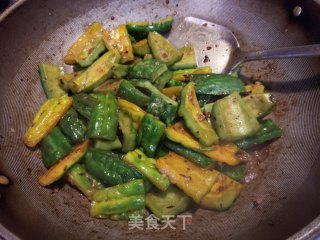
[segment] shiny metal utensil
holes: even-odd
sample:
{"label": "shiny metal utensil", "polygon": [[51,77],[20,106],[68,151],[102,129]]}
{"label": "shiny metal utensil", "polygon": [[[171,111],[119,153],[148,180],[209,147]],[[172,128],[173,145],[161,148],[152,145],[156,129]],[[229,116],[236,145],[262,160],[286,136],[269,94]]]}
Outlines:
{"label": "shiny metal utensil", "polygon": [[252,52],[242,52],[239,43],[234,34],[227,28],[215,23],[192,17],[186,17],[183,21],[169,37],[170,41],[171,41],[178,46],[182,46],[186,44],[192,44],[195,49],[199,66],[205,66],[203,65],[211,66],[214,73],[232,73],[240,64],[249,61],[269,59],[290,58],[305,57],[320,56],[320,44],[308,45],[274,49],[263,50]]}

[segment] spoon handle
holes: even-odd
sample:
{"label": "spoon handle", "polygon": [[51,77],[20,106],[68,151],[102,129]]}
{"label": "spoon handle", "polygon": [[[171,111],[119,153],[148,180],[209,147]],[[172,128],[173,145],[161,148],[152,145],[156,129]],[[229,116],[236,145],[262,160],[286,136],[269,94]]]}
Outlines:
{"label": "spoon handle", "polygon": [[320,56],[320,44],[315,44],[311,45],[297,46],[291,47],[274,49],[266,50],[260,50],[260,51],[244,53],[243,57],[244,57],[243,61],[259,60],[268,59],[290,58],[303,57],[305,57]]}
{"label": "spoon handle", "polygon": [[235,56],[228,64],[225,70],[225,72],[230,73],[234,72],[240,64],[244,63],[245,62],[257,60],[272,59],[288,58],[309,57],[320,56],[320,44],[311,44],[313,45],[296,46],[292,47],[282,48],[263,50],[252,52],[245,52],[239,51]]}

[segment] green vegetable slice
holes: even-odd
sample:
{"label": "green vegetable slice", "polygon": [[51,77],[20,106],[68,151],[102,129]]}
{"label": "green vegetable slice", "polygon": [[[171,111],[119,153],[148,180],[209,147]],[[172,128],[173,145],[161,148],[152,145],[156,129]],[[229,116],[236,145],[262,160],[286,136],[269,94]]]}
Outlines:
{"label": "green vegetable slice", "polygon": [[182,59],[171,66],[170,69],[174,70],[189,69],[197,68],[197,64],[195,51],[192,45],[187,45],[180,49],[183,54],[183,55]]}
{"label": "green vegetable slice", "polygon": [[44,64],[40,64],[39,67],[39,72],[42,86],[47,97],[47,98],[51,98],[60,97],[66,95],[67,95],[67,93],[62,87],[60,84],[60,80],[62,79],[63,73],[63,68],[59,66],[55,65]]}
{"label": "green vegetable slice", "polygon": [[166,39],[163,36],[156,32],[150,32],[148,36],[148,42],[151,48],[153,56],[157,59],[162,61],[163,62],[168,66],[172,65],[181,59],[183,55],[183,53],[178,49],[174,46]]}
{"label": "green vegetable slice", "polygon": [[149,32],[155,31],[161,34],[165,34],[169,32],[172,26],[173,20],[172,16],[167,16],[167,17],[157,21],[151,22],[147,21],[141,22],[132,22],[128,21],[126,24],[129,33],[135,37],[137,39],[142,39],[147,37]]}

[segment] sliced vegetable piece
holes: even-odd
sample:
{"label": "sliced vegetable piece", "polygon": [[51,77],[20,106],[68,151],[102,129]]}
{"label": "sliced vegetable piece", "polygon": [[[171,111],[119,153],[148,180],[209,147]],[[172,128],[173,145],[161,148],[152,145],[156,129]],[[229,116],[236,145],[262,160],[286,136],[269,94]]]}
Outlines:
{"label": "sliced vegetable piece", "polygon": [[140,41],[133,44],[133,48],[134,54],[135,54],[142,57],[146,55],[146,54],[150,54],[151,52],[150,47],[149,47],[147,39],[142,39],[144,40],[140,40]]}
{"label": "sliced vegetable piece", "polygon": [[121,149],[122,147],[122,145],[118,137],[116,137],[116,139],[112,141],[110,140],[111,141],[96,139],[94,142],[94,146],[95,148],[110,151],[116,149]]}
{"label": "sliced vegetable piece", "polygon": [[127,22],[126,25],[129,33],[134,36],[138,39],[142,39],[147,37],[149,32],[154,31],[155,31],[161,34],[165,34],[169,32],[171,29],[173,21],[173,19],[170,15],[160,20],[151,22],[146,21],[142,22]]}
{"label": "sliced vegetable piece", "polygon": [[107,31],[105,35],[103,37],[104,42],[108,49],[111,50],[115,49],[119,51],[121,55],[121,63],[125,63],[133,60],[134,59],[133,50],[130,38],[127,30],[126,25],[120,25],[115,28],[115,29],[111,31]]}
{"label": "sliced vegetable piece", "polygon": [[137,179],[128,182],[111,187],[106,188],[96,191],[93,195],[93,201],[99,202],[108,200],[113,199],[119,199],[125,197],[137,195],[142,195],[145,193],[144,188],[144,183],[142,179]]}
{"label": "sliced vegetable piece", "polygon": [[189,82],[183,89],[181,95],[181,101],[180,106],[178,112],[179,116],[183,117],[186,125],[188,128],[197,139],[199,139],[200,143],[206,146],[210,146],[219,142],[219,138],[214,130],[211,126],[206,120],[205,116],[201,110],[196,96],[195,90],[195,86],[193,82]]}
{"label": "sliced vegetable piece", "polygon": [[148,105],[147,112],[157,116],[168,125],[172,123],[176,116],[177,108],[177,104],[173,104],[169,102],[162,96],[153,93],[151,96],[150,102]]}
{"label": "sliced vegetable piece", "polygon": [[254,135],[260,129],[260,125],[255,116],[252,115],[248,110],[245,104],[237,91],[223,98],[216,101],[213,106],[211,114],[213,124],[220,138],[227,141],[233,141]]}
{"label": "sliced vegetable piece", "polygon": [[134,36],[133,36],[129,34],[129,38],[132,44],[133,44],[137,42]]}
{"label": "sliced vegetable piece", "polygon": [[121,110],[129,115],[132,119],[134,123],[135,127],[137,127],[138,128],[140,124],[146,113],[145,111],[136,105],[123,99],[118,99],[118,102],[120,110]]}
{"label": "sliced vegetable piece", "polygon": [[169,187],[170,183],[167,177],[162,176],[160,173],[156,168],[156,160],[152,158],[148,158],[141,150],[137,149],[133,150],[135,151],[130,151],[125,155],[124,160],[129,164],[135,168],[144,175],[148,178],[148,180],[161,190],[164,191]]}
{"label": "sliced vegetable piece", "polygon": [[119,127],[122,133],[123,137],[122,147],[122,151],[125,152],[131,151],[135,149],[136,143],[137,131],[133,124],[133,121],[131,117],[126,113],[122,111],[120,111],[119,114]]}
{"label": "sliced vegetable piece", "polygon": [[136,216],[138,218],[144,218],[145,214],[146,216],[146,211],[143,207],[142,209],[130,211],[125,212],[118,214],[112,214],[108,216],[108,218],[114,221],[128,220],[132,219],[133,216]]}
{"label": "sliced vegetable piece", "polygon": [[74,72],[79,74],[85,71],[88,67],[82,67],[78,64],[74,64],[76,65],[72,65],[74,66],[72,67]]}
{"label": "sliced vegetable piece", "polygon": [[199,94],[220,95],[225,95],[230,94],[233,92],[237,92],[239,93],[246,92],[246,90],[242,81],[238,78],[234,77],[230,75],[222,74],[197,74],[191,76],[190,80],[194,82],[196,86],[196,93]]}
{"label": "sliced vegetable piece", "polygon": [[72,143],[76,143],[80,142],[84,140],[87,129],[85,124],[79,117],[76,111],[72,108],[70,108],[61,119],[59,123],[59,126],[62,131],[68,138],[71,142]]}
{"label": "sliced vegetable piece", "polygon": [[60,82],[61,79],[63,75],[63,67],[62,67],[55,65],[44,64],[40,64],[39,67],[39,71],[41,82],[43,88],[47,98],[61,97],[62,96],[67,95],[67,92],[61,87]]}
{"label": "sliced vegetable piece", "polygon": [[119,96],[124,99],[128,100],[128,101],[140,106],[147,106],[150,101],[150,97],[146,95],[133,86],[130,82],[126,80],[122,80],[122,81],[119,87],[118,96]]}
{"label": "sliced vegetable piece", "polygon": [[166,71],[167,71],[167,66],[162,62],[156,59],[145,59],[147,60],[142,60],[134,65],[133,66],[130,71],[129,76],[132,78],[137,78],[150,79],[148,80],[154,81],[162,74]]}
{"label": "sliced vegetable piece", "polygon": [[136,196],[123,197],[125,198],[117,199],[113,199],[108,201],[96,202],[94,201],[91,203],[90,214],[91,217],[101,218],[105,218],[112,214],[117,214],[135,210],[144,209],[145,207],[145,202],[144,195],[134,195]]}
{"label": "sliced vegetable piece", "polygon": [[263,120],[261,123],[261,127],[258,132],[254,135],[250,137],[242,139],[235,141],[235,144],[242,149],[247,149],[262,143],[281,137],[282,133],[282,130],[270,119],[266,119],[268,120]]}
{"label": "sliced vegetable piece", "polygon": [[265,92],[265,88],[263,84],[260,82],[254,82],[256,83],[252,84],[245,85],[246,91],[250,94],[263,94]]}
{"label": "sliced vegetable piece", "polygon": [[215,168],[217,167],[217,163],[215,160],[208,157],[202,154],[187,148],[186,148],[179,144],[169,140],[166,140],[165,142],[165,146],[169,148],[172,151],[182,156],[196,164],[202,167],[209,169]]}
{"label": "sliced vegetable piece", "polygon": [[161,96],[163,96],[167,101],[172,103],[173,104],[177,103],[171,99],[166,97],[165,95],[161,93],[161,91],[156,88],[150,81],[143,79],[134,79],[130,81],[135,87],[144,89],[151,93],[151,94],[155,94]]}
{"label": "sliced vegetable piece", "polygon": [[122,80],[123,79],[110,79],[108,80],[94,89],[93,92],[103,93],[110,92],[116,94],[117,94],[120,84]]}
{"label": "sliced vegetable piece", "polygon": [[61,96],[63,97],[49,99],[44,102],[35,116],[32,122],[32,126],[28,129],[23,137],[23,142],[29,147],[34,147],[54,128],[57,124],[61,118],[68,110],[71,107],[73,100],[71,97],[65,96]]}
{"label": "sliced vegetable piece", "polygon": [[146,60],[149,59],[153,59],[153,55],[151,54],[147,54],[143,56],[145,57],[142,59]]}
{"label": "sliced vegetable piece", "polygon": [[184,81],[188,81],[191,79],[192,75],[203,74],[208,74],[212,73],[212,68],[208,66],[203,66],[205,67],[201,67],[194,69],[189,69],[179,70],[173,71],[173,75],[172,78],[173,80]]}
{"label": "sliced vegetable piece", "polygon": [[[129,66],[131,66],[131,67],[143,60],[145,59],[142,58],[137,56],[137,57],[134,58],[134,59]],[[129,74],[130,72],[130,67],[129,69]],[[130,79],[130,74],[129,77]]]}
{"label": "sliced vegetable piece", "polygon": [[124,77],[128,75],[129,71],[129,67],[128,65],[114,64],[113,63],[112,69],[114,77],[119,79]]}
{"label": "sliced vegetable piece", "polygon": [[64,174],[76,163],[83,157],[87,150],[89,145],[89,140],[85,140],[84,142],[79,144],[72,149],[71,153],[54,165],[38,179],[41,186],[47,186],[58,180],[63,177]]}
{"label": "sliced vegetable piece", "polygon": [[109,140],[113,141],[117,138],[118,116],[118,103],[116,97],[111,93],[101,94],[96,94],[98,102],[93,111],[89,120],[87,137],[91,138]]}
{"label": "sliced vegetable piece", "polygon": [[168,66],[172,65],[181,59],[183,55],[183,53],[173,45],[165,38],[163,36],[156,32],[150,32],[148,36],[148,42],[151,49],[153,55],[156,59],[160,60],[166,64]]}
{"label": "sliced vegetable piece", "polygon": [[67,181],[78,189],[90,200],[92,200],[92,196],[94,192],[103,188],[103,184],[91,176],[86,170],[83,164],[76,163],[67,171],[66,176]]}
{"label": "sliced vegetable piece", "polygon": [[144,80],[131,80],[132,84],[138,87],[146,89],[152,93],[150,102],[148,105],[147,112],[159,117],[160,119],[168,125],[171,124],[174,119],[175,118],[178,107],[178,103],[175,101],[166,96],[162,93],[154,86],[148,81]]}
{"label": "sliced vegetable piece", "polygon": [[157,158],[164,156],[169,153],[169,149],[164,145],[163,140],[159,145],[155,154],[155,159],[159,159]]}
{"label": "sliced vegetable piece", "polygon": [[215,182],[212,186],[209,192],[202,198],[200,204],[199,202],[200,207],[207,209],[213,209],[219,211],[224,211],[230,208],[240,194],[243,185],[226,176],[214,170],[210,170],[214,173],[212,174],[217,176]]}
{"label": "sliced vegetable piece", "polygon": [[234,180],[241,183],[243,180],[245,176],[247,169],[247,165],[244,163],[234,166],[230,166],[226,164],[219,164],[216,170],[220,172]]}
{"label": "sliced vegetable piece", "polygon": [[186,85],[187,84],[182,81],[172,79],[167,83],[166,87],[183,86],[182,87]]}
{"label": "sliced vegetable piece", "polygon": [[208,103],[204,105],[202,109],[209,123],[210,122],[211,124],[211,113],[214,102],[210,102],[212,103]]}
{"label": "sliced vegetable piece", "polygon": [[189,69],[197,68],[197,63],[195,51],[192,45],[187,45],[180,49],[183,54],[183,55],[182,59],[170,67],[170,69],[174,70]]}
{"label": "sliced vegetable piece", "polygon": [[155,154],[158,146],[160,142],[164,135],[165,128],[165,124],[158,120],[157,118],[150,114],[146,114],[143,119],[139,128],[137,138],[137,145],[140,146],[149,157],[154,157]]}
{"label": "sliced vegetable piece", "polygon": [[98,103],[98,99],[97,99],[91,95],[84,93],[79,93],[81,94],[76,94],[72,96],[73,100],[73,108],[84,117],[87,119],[90,119],[91,115],[91,114],[93,110],[97,104]]}
{"label": "sliced vegetable piece", "polygon": [[172,79],[172,75],[173,75],[172,71],[169,71],[169,70],[165,72],[160,75],[155,81],[155,86],[160,90],[162,90],[164,88],[168,81],[170,81]]}
{"label": "sliced vegetable piece", "polygon": [[269,114],[274,106],[275,103],[271,94],[269,93],[265,93],[261,94],[251,94],[243,98],[243,100],[247,107],[248,111],[250,111],[252,115],[253,115],[257,118],[262,118]]}
{"label": "sliced vegetable piece", "polygon": [[107,186],[113,186],[127,182],[136,179],[145,179],[143,175],[121,159],[119,155],[108,151],[93,148],[89,148],[84,158],[85,165],[88,172],[90,174],[97,179]]}
{"label": "sliced vegetable piece", "polygon": [[209,157],[214,160],[221,162],[226,163],[233,166],[239,164],[240,160],[237,156],[239,149],[235,144],[231,143],[221,143],[218,145],[213,145],[209,147],[206,147],[200,144],[188,131],[182,122],[177,122],[172,125],[167,127],[165,131],[167,138],[177,143],[179,143],[183,146],[191,149],[195,151],[203,154]]}
{"label": "sliced vegetable piece", "polygon": [[236,181],[241,182],[243,179],[245,175],[246,171],[246,165],[245,163],[232,166],[222,163],[216,164],[218,163],[214,160],[208,157],[203,154],[197,152],[190,149],[186,148],[179,144],[169,140],[165,140],[165,145],[172,151],[182,156],[191,161],[197,165],[207,169],[215,169],[220,172],[233,179]]}
{"label": "sliced vegetable piece", "polygon": [[160,172],[168,176],[170,181],[174,183],[203,208],[218,210],[225,210],[229,208],[238,196],[241,190],[242,186],[241,184],[214,170],[210,170],[204,169],[195,165],[186,159],[174,153],[171,152],[167,155],[158,159],[156,165]]}
{"label": "sliced vegetable piece", "polygon": [[72,84],[68,82],[70,82],[77,76],[83,72],[84,71],[77,71],[79,72],[65,73],[63,74],[60,79],[60,86],[63,90],[67,92],[69,89],[69,83],[70,85]]}
{"label": "sliced vegetable piece", "polygon": [[175,99],[180,98],[181,92],[183,88],[182,86],[172,86],[174,87],[170,87],[162,89],[161,92],[168,97],[173,98],[171,99]]}
{"label": "sliced vegetable piece", "polygon": [[94,22],[88,27],[85,31],[73,44],[69,49],[67,53],[64,58],[64,62],[67,64],[73,65],[77,63],[81,65],[82,67],[89,66],[94,60],[98,58],[99,54],[100,54],[106,50],[105,46],[102,42],[102,37],[105,31],[100,23]]}
{"label": "sliced vegetable piece", "polygon": [[169,153],[169,154],[157,160],[156,166],[159,171],[167,176],[171,182],[184,191],[185,194],[192,198],[195,202],[199,204],[201,200],[210,190],[212,186],[216,179],[216,176],[212,175],[211,171],[198,167],[190,162],[186,159],[172,152]]}
{"label": "sliced vegetable piece", "polygon": [[54,127],[48,135],[46,135],[42,142],[41,147],[42,156],[42,160],[46,168],[49,168],[56,163],[56,162],[70,153],[72,149],[72,147],[65,135],[64,136],[59,127]]}
{"label": "sliced vegetable piece", "polygon": [[115,51],[108,51],[108,52],[104,54],[88,68],[82,73],[76,77],[70,82],[69,86],[73,93],[85,92],[89,91],[93,89],[99,85],[112,76],[113,72],[112,71],[112,67],[114,63],[118,63],[120,59],[119,54]]}
{"label": "sliced vegetable piece", "polygon": [[93,64],[94,61],[99,58],[99,56],[107,50],[107,49],[103,41],[101,39],[98,44],[95,47],[86,49],[85,52],[83,52],[77,57],[76,58],[77,63],[82,67],[87,67]]}
{"label": "sliced vegetable piece", "polygon": [[[200,107],[204,107],[207,104],[212,103],[218,99],[220,98],[220,96],[210,95],[201,94],[197,94],[197,96],[198,102]],[[209,121],[211,120],[206,119]],[[211,114],[211,111],[210,112]]]}
{"label": "sliced vegetable piece", "polygon": [[147,193],[145,200],[146,202],[146,206],[151,210],[154,215],[160,219],[161,219],[165,216],[169,215],[175,217],[186,210],[190,202],[190,198],[184,194],[181,190],[172,185],[170,185],[168,189],[165,192],[154,189]]}

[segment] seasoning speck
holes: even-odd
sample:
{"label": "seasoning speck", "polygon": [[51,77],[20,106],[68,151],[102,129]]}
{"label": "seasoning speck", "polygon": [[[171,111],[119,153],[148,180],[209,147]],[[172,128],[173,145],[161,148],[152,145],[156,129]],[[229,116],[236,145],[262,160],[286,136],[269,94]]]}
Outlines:
{"label": "seasoning speck", "polygon": [[59,188],[56,187],[52,189],[51,194],[54,194],[59,192]]}
{"label": "seasoning speck", "polygon": [[203,26],[204,27],[205,27],[209,24],[205,23],[201,25]]}
{"label": "seasoning speck", "polygon": [[207,50],[211,50],[213,48],[211,46],[207,46],[206,48]]}
{"label": "seasoning speck", "polygon": [[114,20],[116,18],[113,16],[111,16],[111,20]]}
{"label": "seasoning speck", "polygon": [[171,2],[168,0],[166,0],[165,3],[168,4]]}
{"label": "seasoning speck", "polygon": [[210,60],[208,56],[206,54],[203,61],[203,63],[211,62],[210,61]]}
{"label": "seasoning speck", "polygon": [[275,225],[272,221],[268,223],[268,226],[271,227],[275,227],[273,226]]}
{"label": "seasoning speck", "polygon": [[258,201],[254,200],[252,201],[253,207],[258,208],[260,204],[259,203]]}
{"label": "seasoning speck", "polygon": [[6,177],[2,175],[0,175],[0,184],[3,185],[8,185],[9,183],[9,179]]}

